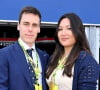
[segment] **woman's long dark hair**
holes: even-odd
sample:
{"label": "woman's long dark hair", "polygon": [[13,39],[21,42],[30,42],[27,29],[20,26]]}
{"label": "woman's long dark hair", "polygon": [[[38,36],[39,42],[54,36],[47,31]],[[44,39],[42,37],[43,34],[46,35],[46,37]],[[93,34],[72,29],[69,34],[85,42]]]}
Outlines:
{"label": "woman's long dark hair", "polygon": [[[70,24],[72,29],[72,32],[75,38],[76,42],[71,51],[67,59],[64,67],[64,71],[63,74],[65,74],[70,77],[71,77],[72,73],[72,66],[74,65],[75,61],[79,55],[80,51],[84,50],[90,53],[91,53],[89,45],[85,34],[85,30],[81,20],[75,13],[67,13],[69,14],[65,14],[59,19],[57,27],[58,28],[61,21],[62,21],[62,19],[68,18],[70,20]],[[64,53],[64,48],[60,43],[58,39],[58,34],[57,36],[58,32],[58,29],[56,31],[55,39],[56,43],[56,47],[54,52],[53,54],[50,62],[46,73],[46,77],[49,78],[50,75],[56,67],[57,67],[59,58],[61,58],[61,57]]]}

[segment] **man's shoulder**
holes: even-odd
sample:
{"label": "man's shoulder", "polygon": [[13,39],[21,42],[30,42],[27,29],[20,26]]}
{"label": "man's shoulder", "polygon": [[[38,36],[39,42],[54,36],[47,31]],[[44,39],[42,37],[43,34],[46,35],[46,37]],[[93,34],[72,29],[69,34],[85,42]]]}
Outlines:
{"label": "man's shoulder", "polygon": [[2,50],[2,52],[6,52],[12,50],[14,46],[15,48],[17,46],[17,42],[15,42],[15,43],[8,46],[4,47],[0,49],[0,53]]}
{"label": "man's shoulder", "polygon": [[49,55],[46,51],[39,48],[36,48],[37,52],[41,54],[43,54],[49,56]]}

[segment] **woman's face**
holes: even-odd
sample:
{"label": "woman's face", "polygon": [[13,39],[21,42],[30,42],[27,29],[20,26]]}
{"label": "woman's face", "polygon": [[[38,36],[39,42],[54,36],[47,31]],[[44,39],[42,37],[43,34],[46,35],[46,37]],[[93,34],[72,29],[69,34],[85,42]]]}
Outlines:
{"label": "woman's face", "polygon": [[59,41],[63,47],[64,46],[66,49],[67,47],[72,48],[76,41],[74,36],[72,32],[72,29],[70,24],[70,20],[67,18],[63,18],[65,19],[62,19],[59,25],[58,30],[58,37]]}

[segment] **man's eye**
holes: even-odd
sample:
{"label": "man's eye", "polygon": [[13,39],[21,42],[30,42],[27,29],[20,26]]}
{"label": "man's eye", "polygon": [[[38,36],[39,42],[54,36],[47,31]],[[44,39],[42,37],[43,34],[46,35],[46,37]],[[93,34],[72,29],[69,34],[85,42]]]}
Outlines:
{"label": "man's eye", "polygon": [[37,27],[38,25],[37,24],[33,24],[33,27]]}
{"label": "man's eye", "polygon": [[41,25],[37,24],[33,24],[32,26],[35,27],[39,27]]}
{"label": "man's eye", "polygon": [[27,26],[29,24],[25,23],[23,24]]}

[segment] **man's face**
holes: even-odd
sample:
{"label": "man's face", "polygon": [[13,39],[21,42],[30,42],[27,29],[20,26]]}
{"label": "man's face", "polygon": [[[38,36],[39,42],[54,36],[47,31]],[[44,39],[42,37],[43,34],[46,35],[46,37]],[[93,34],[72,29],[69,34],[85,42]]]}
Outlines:
{"label": "man's face", "polygon": [[37,37],[37,35],[40,31],[40,19],[38,15],[35,15],[31,13],[24,13],[22,16],[20,23],[19,23],[17,28],[18,28],[20,36],[20,37],[28,46],[32,46],[34,44]]}

